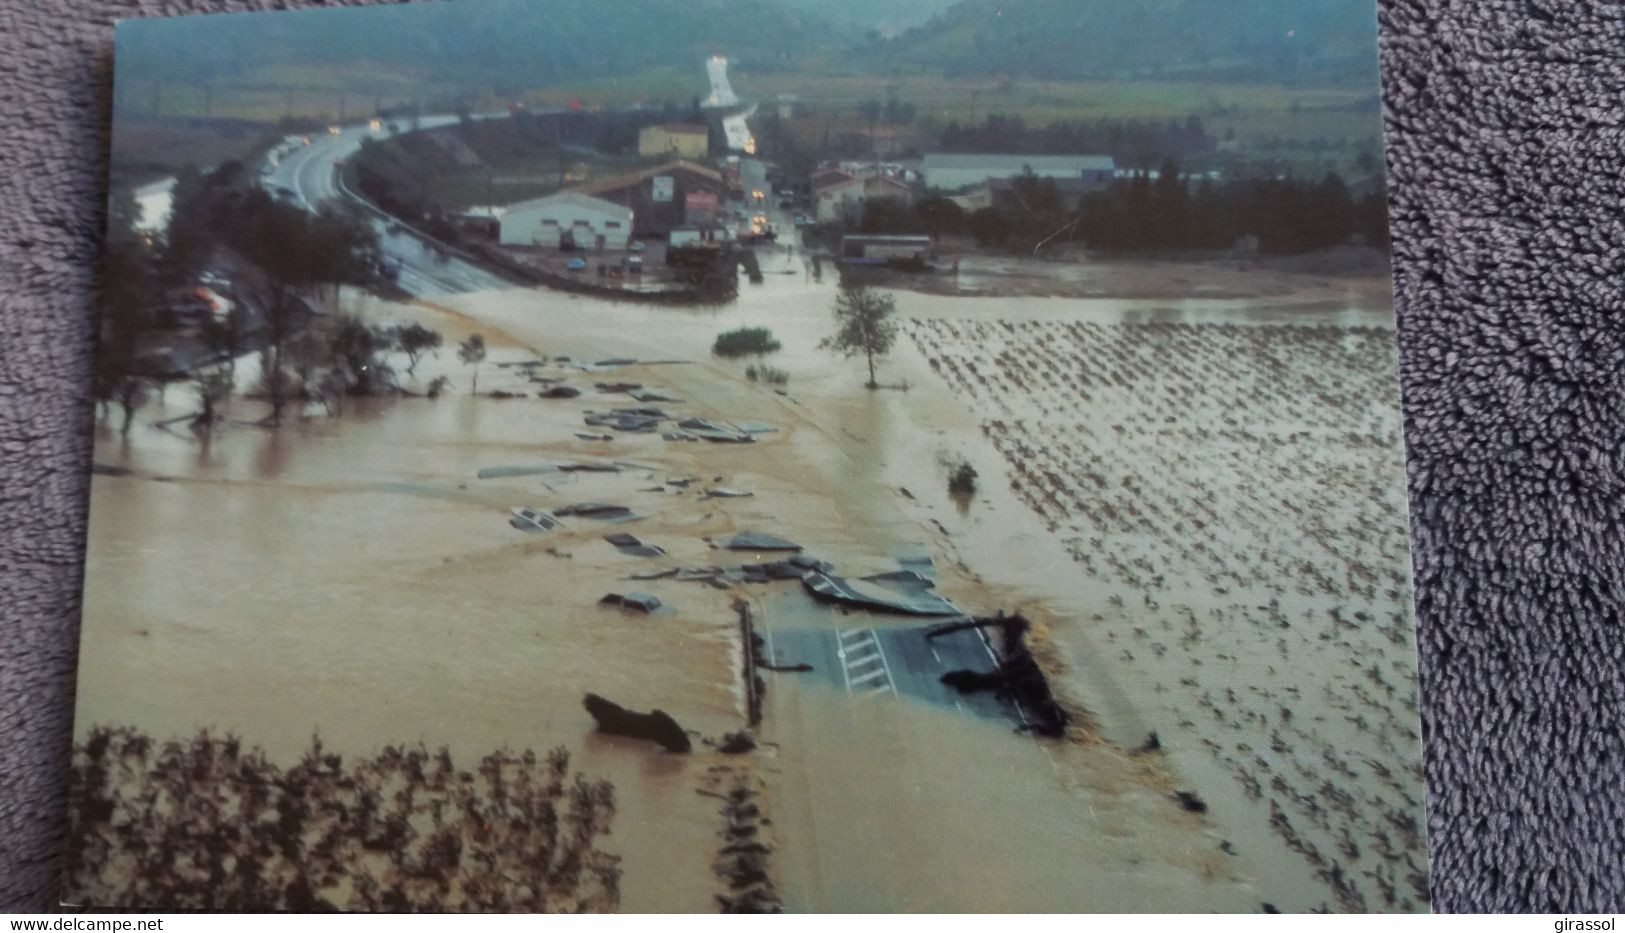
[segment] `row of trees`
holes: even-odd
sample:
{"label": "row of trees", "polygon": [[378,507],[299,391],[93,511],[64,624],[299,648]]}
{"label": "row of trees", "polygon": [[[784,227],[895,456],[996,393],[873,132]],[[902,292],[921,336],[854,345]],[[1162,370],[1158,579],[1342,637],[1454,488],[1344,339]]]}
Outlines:
{"label": "row of trees", "polygon": [[946,124],[937,143],[946,152],[1066,154],[1099,154],[1112,156],[1122,164],[1145,165],[1164,155],[1184,159],[1214,151],[1217,142],[1207,133],[1201,117],[1193,115],[1184,120],[1112,119],[1057,121],[1044,126],[1029,127],[1020,116],[989,115],[981,124],[962,125],[956,121]]}
{"label": "row of trees", "polygon": [[1210,250],[1228,248],[1244,237],[1256,237],[1259,252],[1294,255],[1359,241],[1372,245],[1387,245],[1386,193],[1381,188],[1357,198],[1335,172],[1317,181],[1289,179],[1252,179],[1223,184],[1202,181],[1192,189],[1170,162],[1156,180],[1142,174],[1103,191],[1084,195],[1077,212],[1078,236],[1093,248],[1130,251]]}
{"label": "row of trees", "polygon": [[1131,252],[1229,250],[1245,237],[1257,237],[1261,253],[1298,254],[1358,241],[1381,247],[1387,243],[1386,194],[1381,187],[1356,198],[1342,178],[1332,173],[1317,181],[1282,178],[1247,179],[1230,182],[1192,181],[1182,174],[1176,161],[1167,160],[1154,178],[1146,172],[1082,196],[1072,210],[1052,180],[1028,176],[1013,180],[1007,204],[968,212],[947,197],[926,198],[909,207],[897,201],[878,201],[867,204],[860,228],[867,233],[907,233],[937,236],[973,236],[981,245],[1028,250],[1052,238],[1082,243],[1096,249]]}

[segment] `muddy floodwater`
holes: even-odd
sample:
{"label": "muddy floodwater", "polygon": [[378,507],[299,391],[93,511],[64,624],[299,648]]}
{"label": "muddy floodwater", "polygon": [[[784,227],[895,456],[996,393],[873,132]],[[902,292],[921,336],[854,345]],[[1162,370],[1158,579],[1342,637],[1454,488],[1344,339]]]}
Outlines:
{"label": "muddy floodwater", "polygon": [[[797,253],[764,256],[765,281],[727,308],[677,311],[517,289],[409,305],[346,294],[349,307],[379,325],[418,320],[443,332],[448,346],[405,381],[454,380],[445,397],[349,401],[337,418],[313,412],[266,430],[255,402],[234,399],[230,422],[207,441],[157,424],[192,410],[181,388],[141,411],[127,440],[103,425],[96,452],[77,725],[130,724],[161,738],[226,729],[288,761],[315,735],[347,755],[417,741],[473,759],[495,748],[571,748],[578,769],[614,782],[619,808],[605,848],[623,858],[623,910],[712,911],[726,887],[713,864],[723,828],[713,790],[723,776],[757,786],[775,888],[788,910],[1425,910],[1425,852],[1392,312],[1366,288],[1317,287],[1271,299],[1133,300],[896,295],[902,330],[870,393],[863,365],[816,348],[832,329],[833,275],[815,282]],[[969,613],[1020,610],[1034,621],[1033,647],[1075,722],[1062,740],[1020,734],[1016,710],[944,699],[921,619],[835,610],[813,602],[795,580],[715,586],[646,572],[758,560],[718,546],[746,529],[787,537],[851,577],[897,570],[904,556],[929,556],[938,592]],[[594,384],[632,382],[661,395],[670,414],[761,425],[751,444],[716,444],[586,426],[586,414],[640,404]],[[580,703],[585,692],[672,715],[697,741],[689,756],[595,732]],[[770,662],[814,670],[768,673],[755,752],[726,756],[711,744],[749,721],[737,600],[750,607]],[[767,325],[785,347],[766,361],[789,377],[780,392],[708,352],[718,331]],[[613,526],[580,517],[539,535],[512,528],[510,511],[585,502],[624,504],[636,520]],[[473,398],[454,344],[476,331],[492,346],[478,386],[526,398]],[[649,616],[597,604],[608,591],[653,594],[666,608]],[[949,496],[946,464],[964,459],[980,474],[976,495]],[[626,531],[665,554],[633,557],[602,539]],[[617,464],[611,472],[497,470],[583,461]],[[537,398],[554,379],[582,391],[578,398]]]}

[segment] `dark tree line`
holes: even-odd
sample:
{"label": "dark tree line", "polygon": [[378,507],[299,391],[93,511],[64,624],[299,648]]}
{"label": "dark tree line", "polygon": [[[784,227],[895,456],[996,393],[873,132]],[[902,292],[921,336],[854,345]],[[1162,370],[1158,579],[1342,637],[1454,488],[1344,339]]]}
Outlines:
{"label": "dark tree line", "polygon": [[1247,179],[1221,183],[1203,179],[1193,187],[1170,161],[1155,180],[1143,173],[1080,199],[1077,236],[1092,248],[1129,251],[1213,250],[1231,248],[1244,237],[1256,237],[1260,253],[1293,254],[1315,251],[1359,240],[1373,246],[1387,246],[1386,192],[1379,189],[1357,198],[1339,176],[1331,172],[1318,181],[1285,178]]}
{"label": "dark tree line", "polygon": [[1022,153],[1065,155],[1080,154],[1110,155],[1124,166],[1146,166],[1163,157],[1186,159],[1213,151],[1216,141],[1207,133],[1200,116],[1172,120],[1104,119],[1089,121],[1059,121],[1043,126],[1030,127],[1018,116],[989,115],[980,125],[963,125],[952,121],[943,128],[937,144],[946,152]]}
{"label": "dark tree line", "polygon": [[1382,248],[1388,244],[1386,193],[1380,188],[1357,198],[1339,176],[1330,173],[1319,181],[1279,178],[1191,182],[1172,160],[1165,162],[1155,178],[1144,172],[1083,196],[1072,211],[1052,180],[1028,176],[1015,179],[1006,206],[966,211],[946,197],[927,198],[909,206],[891,200],[868,203],[861,225],[862,232],[974,237],[982,245],[1028,251],[1050,242],[1078,242],[1095,249],[1130,252],[1163,252],[1229,250],[1246,237],[1256,237],[1260,253],[1298,254],[1359,241]]}
{"label": "dark tree line", "polygon": [[75,747],[70,771],[65,879],[71,895],[100,906],[189,910],[586,912],[614,910],[620,900],[620,859],[599,849],[617,810],[614,787],[576,772],[563,747],[545,755],[496,751],[475,762],[458,762],[443,748],[387,747],[372,757],[342,758],[315,740],[300,760],[284,768],[234,736],[201,732],[189,739],[161,742],[130,728],[96,728]]}

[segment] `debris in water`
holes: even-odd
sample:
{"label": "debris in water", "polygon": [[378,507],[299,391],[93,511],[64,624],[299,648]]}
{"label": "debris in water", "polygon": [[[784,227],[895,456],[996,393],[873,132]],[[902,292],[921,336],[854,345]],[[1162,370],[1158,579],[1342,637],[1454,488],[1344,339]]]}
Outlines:
{"label": "debris in water", "polygon": [[545,399],[565,399],[576,398],[581,395],[581,391],[573,387],[562,385],[556,385],[539,393],[538,397]]}
{"label": "debris in water", "polygon": [[848,580],[824,572],[812,571],[801,577],[804,585],[817,599],[855,607],[918,616],[955,616],[963,614],[956,606],[927,587],[893,596],[858,591]]}
{"label": "debris in water", "polygon": [[613,434],[601,434],[581,433],[579,432],[574,435],[580,439],[588,441],[601,441],[606,442],[614,440]]}
{"label": "debris in water", "polygon": [[1010,699],[1023,712],[1024,728],[1047,737],[1062,737],[1070,717],[1054,698],[1046,677],[1024,641],[1031,624],[1019,613],[1007,617],[1002,611],[992,618],[981,618],[937,626],[926,633],[928,639],[971,628],[997,628],[1002,634],[1002,659],[994,671],[985,673],[968,670],[956,670],[943,675],[940,681],[964,693],[990,689]]}
{"label": "debris in water", "polygon": [[714,487],[706,490],[703,494],[701,498],[740,498],[753,496],[755,493],[724,487]]}
{"label": "debris in water", "polygon": [[672,403],[681,402],[681,399],[660,394],[650,390],[638,389],[634,389],[628,392],[634,400],[641,402],[649,403],[658,402],[668,402]]}
{"label": "debris in water", "polygon": [[528,466],[503,466],[483,468],[477,472],[476,477],[480,479],[486,479],[541,475],[558,471],[557,467],[550,464],[540,464]]}
{"label": "debris in water", "polygon": [[723,740],[717,747],[718,751],[724,754],[740,754],[752,751],[756,748],[756,743],[747,731],[741,730],[725,734]]}
{"label": "debris in water", "polygon": [[605,536],[605,540],[609,542],[624,554],[642,557],[654,557],[664,555],[664,550],[657,546],[646,544],[636,537],[625,533],[618,533]]}
{"label": "debris in water", "polygon": [[637,581],[643,581],[672,578],[677,576],[681,572],[679,568],[667,568],[658,570],[640,572],[629,575],[626,579]]}
{"label": "debris in water", "polygon": [[634,514],[629,507],[595,502],[586,502],[554,509],[553,514],[559,516],[577,516],[610,522],[620,522],[631,521],[641,517]]}
{"label": "debris in water", "polygon": [[730,550],[765,551],[801,551],[803,546],[769,534],[752,531],[745,531],[737,534],[726,543],[725,547]]}
{"label": "debris in water", "polygon": [[717,879],[724,889],[714,894],[719,908],[723,913],[780,913],[782,905],[772,878],[770,861],[773,849],[763,838],[761,828],[768,823],[757,801],[759,784],[741,769],[729,765],[713,769],[708,781],[709,787],[699,792],[721,799],[724,822],[722,842],[713,865]]}
{"label": "debris in water", "polygon": [[594,719],[599,730],[606,733],[644,739],[655,742],[671,752],[686,753],[692,750],[691,739],[670,715],[659,709],[646,713],[633,712],[591,692],[584,696],[583,706]]}
{"label": "debris in water", "polygon": [[662,608],[662,602],[656,597],[648,594],[638,593],[612,593],[606,595],[599,600],[599,604],[614,607],[645,613],[653,613]]}
{"label": "debris in water", "polygon": [[914,592],[934,588],[934,581],[912,570],[900,570],[891,572],[871,575],[860,578],[865,581],[887,584],[910,592]]}
{"label": "debris in water", "polygon": [[617,409],[608,413],[589,412],[584,417],[584,422],[589,426],[610,428],[618,431],[638,433],[651,433],[664,421],[670,420],[670,416],[658,409],[646,408],[636,409]]}
{"label": "debris in water", "polygon": [[511,512],[510,524],[515,528],[528,533],[542,533],[553,530],[562,524],[547,512],[527,507],[515,507]]}
{"label": "debris in water", "polygon": [[622,470],[619,464],[612,463],[576,461],[558,464],[557,469],[563,472],[587,472],[618,473]]}
{"label": "debris in water", "polygon": [[678,423],[679,430],[671,433],[685,435],[716,443],[755,443],[754,435],[726,423],[696,418],[690,418]]}
{"label": "debris in water", "polygon": [[1208,805],[1200,796],[1193,792],[1180,790],[1175,792],[1174,797],[1186,811],[1196,813],[1204,813],[1208,811]]}
{"label": "debris in water", "polygon": [[641,383],[619,382],[596,382],[595,388],[604,393],[626,393],[643,388]]}

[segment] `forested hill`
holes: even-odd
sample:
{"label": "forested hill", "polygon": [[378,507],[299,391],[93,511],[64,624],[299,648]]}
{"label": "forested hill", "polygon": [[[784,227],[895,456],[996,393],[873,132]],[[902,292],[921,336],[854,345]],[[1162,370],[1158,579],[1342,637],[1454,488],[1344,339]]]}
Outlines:
{"label": "forested hill", "polygon": [[445,0],[394,6],[132,20],[119,25],[117,63],[119,72],[177,81],[227,80],[273,67],[315,68],[365,61],[461,83],[483,82],[535,87],[630,73],[653,67],[701,67],[702,58],[720,52],[755,67],[772,67],[811,47],[827,47],[841,32],[809,11],[795,9],[777,0],[609,0]]}
{"label": "forested hill", "polygon": [[862,31],[874,31],[889,37],[909,28],[923,25],[955,4],[956,0],[783,0],[788,6],[817,15],[834,23]]}
{"label": "forested hill", "polygon": [[904,70],[927,68],[953,75],[1004,74],[1056,79],[1109,78],[1205,79],[1375,86],[1377,25],[1374,0],[963,0],[942,15],[889,41],[868,47],[862,54]]}

